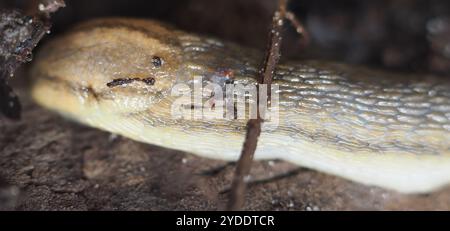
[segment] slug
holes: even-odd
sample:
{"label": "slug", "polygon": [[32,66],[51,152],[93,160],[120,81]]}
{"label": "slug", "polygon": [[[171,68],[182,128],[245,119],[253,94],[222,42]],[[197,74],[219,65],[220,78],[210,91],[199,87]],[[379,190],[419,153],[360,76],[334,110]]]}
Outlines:
{"label": "slug", "polygon": [[[196,82],[194,77],[202,77],[202,84],[230,82],[251,85],[257,84],[258,66],[263,56],[260,52],[216,39],[184,32],[166,24],[155,21],[136,19],[108,18],[86,22],[42,47],[31,70],[32,83],[31,88],[32,96],[37,103],[64,116],[90,126],[128,137],[134,140],[217,159],[235,160],[239,157],[246,131],[246,119],[230,119],[200,120],[173,117],[172,105],[181,97],[173,94],[172,89],[178,84],[189,86]],[[264,129],[261,135],[255,155],[255,159],[280,159],[367,185],[377,186],[405,193],[426,193],[444,186],[450,182],[450,81],[430,76],[407,76],[330,62],[298,60],[281,62],[276,68],[273,84],[278,86],[278,126],[273,129]],[[197,105],[189,105],[181,110],[192,111]]]}

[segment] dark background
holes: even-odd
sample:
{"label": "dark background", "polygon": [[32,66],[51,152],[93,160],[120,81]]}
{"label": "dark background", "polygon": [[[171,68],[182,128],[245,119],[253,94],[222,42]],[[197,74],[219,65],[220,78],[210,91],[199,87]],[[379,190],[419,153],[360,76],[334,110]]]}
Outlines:
{"label": "dark background", "polygon": [[[316,0],[292,0],[289,7],[303,22],[311,37],[311,42],[307,44],[299,39],[292,28],[286,28],[283,57],[300,57],[328,59],[411,72],[431,72],[445,75],[450,73],[450,2],[446,0]],[[154,18],[172,23],[185,30],[208,34],[249,46],[264,49],[271,16],[276,6],[276,0],[154,0],[150,1],[138,0],[67,0],[67,7],[58,11],[54,16],[54,34],[67,30],[75,23],[95,17],[120,16]],[[3,0],[5,6],[16,7],[30,11],[35,7],[37,0]]]}

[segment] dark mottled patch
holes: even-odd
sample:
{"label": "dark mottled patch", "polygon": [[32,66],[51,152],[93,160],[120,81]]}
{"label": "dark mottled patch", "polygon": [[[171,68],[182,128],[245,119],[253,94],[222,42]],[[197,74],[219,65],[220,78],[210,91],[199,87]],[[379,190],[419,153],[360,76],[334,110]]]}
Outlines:
{"label": "dark mottled patch", "polygon": [[126,79],[119,78],[121,79],[115,79],[112,81],[107,83],[106,85],[111,88],[114,87],[123,85],[128,84],[134,81],[134,79],[128,78],[124,78]]}
{"label": "dark mottled patch", "polygon": [[143,82],[149,85],[154,85],[156,81],[154,78],[150,77],[148,78],[142,79]]}
{"label": "dark mottled patch", "polygon": [[119,78],[107,83],[106,85],[111,88],[113,87],[120,86],[131,83],[136,81],[140,81],[148,85],[154,85],[155,81],[155,79],[151,77],[147,77],[149,78],[140,79],[142,78]]}
{"label": "dark mottled patch", "polygon": [[153,56],[152,59],[152,64],[155,65],[153,66],[158,68],[161,67],[163,65],[164,61],[161,57],[155,56]]}

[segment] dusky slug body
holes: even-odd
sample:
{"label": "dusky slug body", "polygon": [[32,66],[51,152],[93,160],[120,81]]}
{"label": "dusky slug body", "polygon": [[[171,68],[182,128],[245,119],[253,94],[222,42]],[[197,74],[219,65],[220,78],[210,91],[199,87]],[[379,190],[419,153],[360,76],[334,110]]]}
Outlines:
{"label": "dusky slug body", "polygon": [[[82,24],[43,47],[34,64],[32,71],[32,96],[40,104],[61,114],[85,124],[125,136],[135,140],[184,151],[211,158],[234,160],[238,158],[245,135],[245,120],[189,120],[171,117],[171,106],[178,97],[171,95],[172,86],[179,83],[191,84],[194,77],[202,76],[206,84],[222,73],[232,73],[234,83],[255,84],[258,65],[262,56],[259,52],[214,39],[187,33],[155,21],[132,19],[109,18],[91,21]],[[279,85],[279,124],[276,129],[262,132],[255,156],[256,159],[282,159],[303,166],[336,175],[362,183],[379,186],[407,193],[429,192],[450,183],[450,82],[430,76],[413,76],[405,78],[398,75],[340,64],[312,61],[282,62],[277,68],[273,83]]]}

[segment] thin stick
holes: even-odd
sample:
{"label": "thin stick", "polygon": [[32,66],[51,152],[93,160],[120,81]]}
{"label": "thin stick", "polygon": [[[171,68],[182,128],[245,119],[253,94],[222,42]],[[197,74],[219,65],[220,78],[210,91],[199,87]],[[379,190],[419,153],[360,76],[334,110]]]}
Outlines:
{"label": "thin stick", "polygon": [[308,44],[310,40],[309,34],[308,34],[303,25],[297,17],[292,12],[288,11],[286,13],[286,18],[291,24],[295,29],[297,33],[301,36],[305,44]]}
{"label": "thin stick", "polygon": [[[231,188],[229,202],[227,206],[227,210],[240,210],[243,208],[245,200],[246,184],[245,179],[249,174],[254,155],[257,145],[258,139],[261,133],[261,128],[262,120],[260,116],[259,107],[257,107],[257,119],[250,119],[247,124],[247,131],[245,140],[241,154],[237,164]],[[280,57],[281,33],[284,20],[286,17],[287,0],[279,0],[278,9],[273,16],[272,28],[269,35],[269,44],[260,73],[259,80],[259,84],[268,84],[268,99],[270,103],[270,92],[272,80],[275,69]]]}
{"label": "thin stick", "polygon": [[[304,171],[309,171],[309,170],[302,167],[299,167],[292,169],[274,176],[266,178],[254,180],[247,182],[246,182],[248,187],[256,186],[257,185],[264,184],[268,183],[287,178],[294,176]],[[222,194],[230,192],[231,188],[228,187],[223,189],[218,193]]]}

